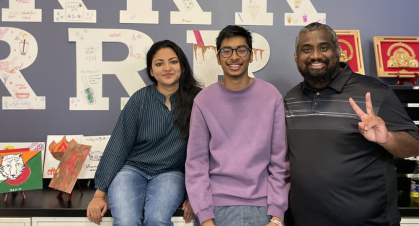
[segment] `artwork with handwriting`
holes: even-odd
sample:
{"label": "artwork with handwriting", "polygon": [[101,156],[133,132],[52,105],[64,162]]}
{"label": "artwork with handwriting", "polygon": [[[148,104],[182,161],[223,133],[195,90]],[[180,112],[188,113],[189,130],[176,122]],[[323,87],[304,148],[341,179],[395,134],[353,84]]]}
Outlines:
{"label": "artwork with handwriting", "polygon": [[58,0],[60,4],[63,9],[54,9],[54,22],[63,22],[84,23],[96,23],[96,10],[88,10],[84,4],[82,0]]}
{"label": "artwork with handwriting", "polygon": [[0,152],[0,193],[16,192],[29,190],[42,189],[42,160],[41,151],[36,151],[22,150],[8,150]]}
{"label": "artwork with handwriting", "polygon": [[88,157],[85,162],[79,174],[78,178],[81,179],[90,179],[94,178],[95,173],[100,160],[103,153],[110,138],[110,134],[106,136],[84,136],[82,139],[81,143],[87,145],[92,146],[91,150]]}
{"label": "artwork with handwriting", "polygon": [[45,96],[37,96],[25,78],[21,71],[34,63],[38,53],[38,45],[34,36],[23,30],[11,27],[0,27],[0,41],[6,42],[10,47],[10,52],[7,58],[0,60],[0,79],[1,81],[9,92],[10,96],[2,96],[2,106],[3,110],[43,109],[45,109]]}
{"label": "artwork with handwriting", "polygon": [[47,138],[45,157],[43,172],[43,178],[52,178],[56,171],[58,165],[61,160],[68,145],[72,142],[76,143],[80,143],[83,135],[48,135]]}
{"label": "artwork with handwriting", "polygon": [[49,187],[68,193],[71,193],[75,183],[87,157],[88,157],[91,149],[91,146],[75,143],[77,142],[69,142],[68,146],[63,155],[55,173],[49,185]]}
{"label": "artwork with handwriting", "polygon": [[42,22],[42,9],[35,9],[35,0],[9,0],[9,8],[3,8],[2,11],[2,21],[17,22]]}

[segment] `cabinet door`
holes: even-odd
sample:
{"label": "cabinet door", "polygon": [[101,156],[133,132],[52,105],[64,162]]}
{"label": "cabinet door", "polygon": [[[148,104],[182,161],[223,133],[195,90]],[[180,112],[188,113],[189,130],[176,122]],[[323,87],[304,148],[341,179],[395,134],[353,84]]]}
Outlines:
{"label": "cabinet door", "polygon": [[174,224],[174,226],[193,226],[193,220],[191,223],[187,224],[185,224],[185,220],[184,222],[183,217],[172,217],[172,221]]}
{"label": "cabinet door", "polygon": [[419,217],[402,217],[400,224],[400,226],[411,226],[415,225],[415,226],[419,225]]}
{"label": "cabinet door", "polygon": [[[67,226],[71,225],[72,226],[97,226],[97,225],[89,221],[87,217],[56,217],[58,218],[50,217],[33,217],[32,220],[32,226]],[[113,220],[113,218],[109,217],[104,217],[106,218],[102,218],[102,223],[99,225],[104,226],[112,226]]]}
{"label": "cabinet door", "polygon": [[31,226],[31,218],[0,218],[0,226]]}

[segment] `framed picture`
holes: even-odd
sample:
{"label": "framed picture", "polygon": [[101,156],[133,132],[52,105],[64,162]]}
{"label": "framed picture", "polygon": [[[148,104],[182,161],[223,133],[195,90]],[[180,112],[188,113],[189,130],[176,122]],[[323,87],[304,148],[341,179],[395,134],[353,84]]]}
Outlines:
{"label": "framed picture", "polygon": [[336,34],[337,34],[341,51],[340,62],[347,62],[352,70],[357,73],[365,75],[365,70],[363,60],[361,43],[359,30],[335,30]]}
{"label": "framed picture", "polygon": [[419,37],[398,37],[392,36],[380,37],[376,36],[373,40],[374,40],[374,45],[377,68],[378,77],[390,77],[411,78],[417,76],[419,73],[419,62],[418,64],[419,56]]}

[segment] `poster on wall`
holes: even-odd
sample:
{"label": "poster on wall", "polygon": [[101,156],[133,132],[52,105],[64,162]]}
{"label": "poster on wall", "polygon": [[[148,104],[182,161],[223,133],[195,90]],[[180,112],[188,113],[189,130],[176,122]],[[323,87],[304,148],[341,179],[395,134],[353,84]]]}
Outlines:
{"label": "poster on wall", "polygon": [[171,11],[170,14],[170,24],[194,24],[211,25],[211,12],[204,12],[196,0],[173,0],[179,10],[180,11]]}
{"label": "poster on wall", "polygon": [[49,185],[49,187],[68,193],[72,193],[71,192],[77,180],[78,176],[91,149],[91,146],[84,145],[74,142],[70,142],[62,157],[55,173]]}
{"label": "poster on wall", "polygon": [[46,142],[20,142],[16,143],[10,142],[0,142],[0,151],[4,151],[16,149],[27,148],[31,151],[36,151],[34,150],[41,151],[41,157],[42,167],[44,162],[45,143]]}
{"label": "poster on wall", "polygon": [[0,193],[19,192],[29,190],[42,189],[43,186],[42,181],[42,155],[41,151],[29,151],[29,148],[27,151],[23,150],[15,151],[11,150],[5,151],[0,151]]}
{"label": "poster on wall", "polygon": [[398,77],[402,78],[413,77],[418,76],[419,72],[419,37],[411,37],[383,36],[377,36],[373,38],[377,69],[378,77]]}
{"label": "poster on wall", "polygon": [[43,172],[43,178],[52,178],[55,173],[58,166],[63,156],[65,151],[70,143],[80,143],[83,135],[48,135],[46,145],[45,158]]}
{"label": "poster on wall", "polygon": [[54,22],[59,22],[80,23],[96,23],[96,10],[88,10],[84,4],[82,0],[58,0],[62,8],[63,9],[54,9]]}
{"label": "poster on wall", "polygon": [[365,67],[364,69],[362,50],[359,30],[335,30],[341,50],[340,62],[344,62],[348,63],[350,67],[354,72],[365,75]]}
{"label": "poster on wall", "polygon": [[[145,87],[145,83],[137,72],[146,68],[146,54],[149,48],[153,43],[152,39],[147,35],[139,31],[127,29],[96,29],[74,28],[69,28],[69,41],[76,42],[77,66],[77,74],[76,78],[77,82],[77,97],[71,97],[69,102],[70,110],[109,110],[109,98],[102,96],[103,92],[103,74],[112,74],[116,75],[122,85],[130,96],[139,89]],[[127,46],[129,51],[126,59],[122,61],[102,61],[102,42],[118,42],[123,43]]]}
{"label": "poster on wall", "polygon": [[84,163],[82,168],[78,176],[79,179],[93,179],[98,165],[101,158],[108,142],[110,138],[110,134],[106,136],[84,136],[81,141],[81,144],[87,145],[92,147],[90,152]]}
{"label": "poster on wall", "polygon": [[[195,77],[200,83],[206,87],[218,81],[218,76],[223,74],[222,67],[218,64],[217,59],[216,38],[220,31],[216,30],[187,30],[187,43],[193,43],[193,69]],[[253,39],[253,48],[252,52],[253,56],[253,62],[249,64],[249,76],[254,77],[253,73],[260,70],[268,63],[270,56],[270,46],[266,39],[262,36],[256,33],[252,33]]]}
{"label": "poster on wall", "polygon": [[235,24],[238,25],[267,25],[272,26],[273,24],[273,13],[267,13],[267,0],[242,0],[242,12],[236,12],[235,17]]}
{"label": "poster on wall", "polygon": [[9,8],[3,8],[2,11],[2,21],[15,22],[42,22],[42,9],[35,9],[35,0],[9,0]]}
{"label": "poster on wall", "polygon": [[158,24],[159,22],[159,12],[157,11],[153,11],[152,8],[152,0],[126,0],[127,2],[127,10],[121,10],[120,13],[120,23],[137,23],[154,24]]}
{"label": "poster on wall", "polygon": [[285,17],[284,22],[285,26],[305,26],[313,22],[318,22],[324,24],[326,23],[326,13],[318,13],[313,4],[310,0],[287,0],[287,2],[293,11],[293,13],[285,13]]}
{"label": "poster on wall", "polygon": [[45,109],[45,96],[37,96],[21,72],[24,69],[30,66],[36,59],[38,52],[38,45],[36,39],[29,33],[21,29],[10,27],[0,27],[0,41],[6,42],[10,47],[10,54],[6,59],[0,60],[0,79],[9,92],[11,96],[2,96],[2,110]]}

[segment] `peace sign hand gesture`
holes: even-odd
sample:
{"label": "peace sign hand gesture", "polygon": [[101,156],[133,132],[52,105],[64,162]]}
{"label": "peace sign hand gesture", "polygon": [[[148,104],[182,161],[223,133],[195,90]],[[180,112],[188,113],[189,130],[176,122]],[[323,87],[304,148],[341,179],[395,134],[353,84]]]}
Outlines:
{"label": "peace sign hand gesture", "polygon": [[379,117],[374,114],[371,99],[371,94],[368,92],[365,97],[366,101],[366,107],[367,113],[364,113],[358,106],[352,98],[349,99],[350,104],[361,120],[358,124],[358,128],[361,134],[368,140],[376,143],[382,145],[386,143],[389,139],[389,133],[387,129],[384,121]]}

